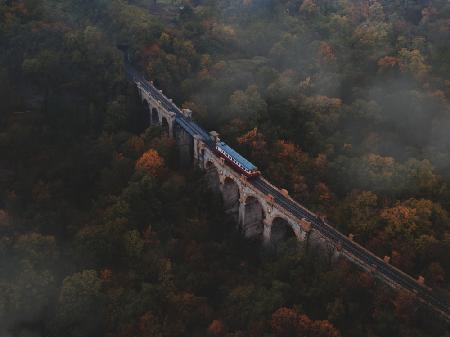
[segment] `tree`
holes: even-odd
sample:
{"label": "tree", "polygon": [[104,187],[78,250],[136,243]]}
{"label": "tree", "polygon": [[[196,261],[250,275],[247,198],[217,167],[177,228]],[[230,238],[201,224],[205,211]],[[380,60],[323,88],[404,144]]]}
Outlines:
{"label": "tree", "polygon": [[27,264],[29,263],[36,267],[52,266],[56,259],[57,255],[57,250],[55,237],[51,236],[46,236],[36,233],[31,233],[18,236],[13,246],[14,252],[20,262]]}
{"label": "tree", "polygon": [[50,306],[56,289],[56,283],[54,274],[48,270],[43,270],[35,267],[28,261],[23,263],[19,270],[15,267],[16,274],[7,283],[6,278],[2,277],[0,284],[0,319],[7,325],[0,328],[0,332],[5,328],[13,328],[24,321],[38,321],[44,319],[46,309]]}
{"label": "tree", "polygon": [[143,240],[141,235],[138,231],[134,230],[126,233],[125,233],[124,237],[124,241],[125,251],[129,257],[133,257],[138,258],[142,253],[144,246],[144,240]]}
{"label": "tree", "polygon": [[358,191],[354,190],[348,195],[341,204],[342,214],[337,222],[348,228],[345,231],[359,236],[358,238],[363,242],[365,242],[372,237],[375,233],[379,219],[378,214],[378,199],[377,195],[369,191]]}
{"label": "tree", "polygon": [[136,168],[138,171],[142,171],[152,176],[156,176],[160,175],[164,166],[164,159],[160,156],[156,150],[150,149],[145,152],[138,160],[136,163]]}
{"label": "tree", "polygon": [[214,336],[219,336],[223,335],[224,331],[224,327],[222,321],[216,319],[212,321],[208,327],[208,333]]}
{"label": "tree", "polygon": [[159,337],[163,336],[163,333],[160,320],[155,316],[152,312],[148,311],[141,316],[139,320],[139,328],[140,336],[145,337]]}
{"label": "tree", "polygon": [[422,199],[410,199],[404,202],[399,202],[393,207],[382,210],[380,214],[381,218],[387,222],[386,232],[392,235],[399,235],[402,237],[412,241],[419,238],[422,235],[434,233],[433,232],[434,227],[436,230],[448,220],[448,214],[439,205],[435,204],[430,200]]}
{"label": "tree", "polygon": [[104,129],[109,132],[114,132],[124,128],[128,119],[125,102],[125,96],[120,96],[114,101],[108,104],[105,120],[105,124]]}
{"label": "tree", "polygon": [[242,119],[250,121],[251,125],[259,126],[266,117],[267,111],[267,104],[261,96],[256,85],[251,85],[244,91],[239,90],[234,92],[230,97],[230,111],[233,115]]}
{"label": "tree", "polygon": [[427,272],[427,280],[430,285],[435,286],[443,286],[446,279],[446,273],[444,269],[440,264],[439,262],[432,262],[429,266]]}
{"label": "tree", "polygon": [[277,337],[295,337],[299,336],[322,337],[341,337],[339,332],[329,321],[313,321],[308,316],[300,314],[294,309],[285,308],[281,308],[273,313],[271,321],[271,327]]}
{"label": "tree", "polygon": [[402,48],[399,52],[399,59],[398,61],[401,72],[406,72],[419,79],[423,79],[427,74],[430,67],[426,63],[424,58],[420,51],[416,49],[411,50],[405,49],[407,48]]}
{"label": "tree", "polygon": [[66,277],[63,282],[57,301],[57,314],[56,318],[57,328],[60,332],[64,331],[72,336],[76,336],[82,333],[87,334],[91,334],[97,331],[101,331],[103,316],[104,295],[102,293],[102,281],[99,277],[97,272],[93,270],[85,270]]}

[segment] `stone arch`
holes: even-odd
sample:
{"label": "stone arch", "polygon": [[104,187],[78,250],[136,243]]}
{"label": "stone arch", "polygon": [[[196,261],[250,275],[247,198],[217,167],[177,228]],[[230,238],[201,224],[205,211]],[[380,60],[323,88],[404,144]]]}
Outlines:
{"label": "stone arch", "polygon": [[212,161],[208,161],[205,166],[206,172],[206,176],[208,188],[217,193],[220,191],[220,179],[219,172],[217,168]]}
{"label": "stone arch", "polygon": [[201,148],[199,154],[199,158],[198,158],[200,163],[203,163],[205,159],[205,148]]}
{"label": "stone arch", "polygon": [[152,108],[151,111],[151,124],[159,124],[159,112],[157,108]]}
{"label": "stone arch", "polygon": [[239,207],[240,193],[239,186],[235,180],[230,177],[226,177],[224,180],[224,183],[222,187],[223,204],[226,211],[226,213],[230,214],[237,221],[239,214]]}
{"label": "stone arch", "polygon": [[296,237],[295,233],[292,227],[288,221],[284,218],[280,217],[275,217],[272,222],[270,239],[271,243],[275,244],[275,245],[292,238]]}
{"label": "stone arch", "polygon": [[167,121],[166,117],[162,117],[162,121],[161,124],[163,131],[166,135],[169,135],[170,131],[168,120]]}
{"label": "stone arch", "polygon": [[245,201],[245,209],[243,218],[241,226],[245,236],[248,237],[262,237],[264,228],[264,224],[265,214],[262,204],[259,199],[253,196],[248,196]]}
{"label": "stone arch", "polygon": [[177,146],[178,157],[180,166],[183,167],[187,167],[192,164],[193,154],[194,141],[190,134],[183,129],[180,124],[175,121],[172,132]]}
{"label": "stone arch", "polygon": [[143,125],[145,130],[151,123],[150,116],[150,106],[147,100],[145,98],[142,102],[143,107],[142,114],[140,114],[138,122],[138,124],[142,129]]}

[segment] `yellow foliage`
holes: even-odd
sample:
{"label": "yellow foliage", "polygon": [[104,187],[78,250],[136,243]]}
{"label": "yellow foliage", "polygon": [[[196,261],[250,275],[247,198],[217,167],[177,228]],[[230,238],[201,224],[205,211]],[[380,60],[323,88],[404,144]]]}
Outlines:
{"label": "yellow foliage", "polygon": [[423,78],[428,72],[430,67],[426,63],[424,58],[419,49],[409,50],[405,48],[402,48],[399,53],[399,67],[402,72],[407,72],[418,78]]}

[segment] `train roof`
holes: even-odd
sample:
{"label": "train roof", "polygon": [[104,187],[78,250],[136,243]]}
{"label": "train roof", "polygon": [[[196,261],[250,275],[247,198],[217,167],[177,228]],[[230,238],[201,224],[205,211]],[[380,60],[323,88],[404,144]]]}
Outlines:
{"label": "train roof", "polygon": [[219,147],[227,153],[237,161],[247,170],[252,171],[256,171],[257,167],[246,159],[233,149],[225,143],[221,141],[222,142],[217,143],[218,148]]}

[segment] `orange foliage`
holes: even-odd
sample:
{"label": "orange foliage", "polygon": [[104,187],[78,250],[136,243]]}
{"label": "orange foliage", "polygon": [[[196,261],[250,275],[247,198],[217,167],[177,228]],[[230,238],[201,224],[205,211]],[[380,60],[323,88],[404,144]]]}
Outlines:
{"label": "orange foliage", "polygon": [[336,58],[334,51],[330,44],[326,42],[321,42],[319,48],[319,55],[321,59],[327,62],[329,62],[335,60]]}
{"label": "orange foliage", "polygon": [[209,78],[210,76],[209,70],[206,68],[204,68],[200,70],[197,74],[197,79],[200,80],[205,80]]}
{"label": "orange foliage", "polygon": [[345,18],[349,18],[352,23],[356,24],[368,18],[368,14],[369,10],[368,7],[368,3],[363,1],[362,2],[344,1],[346,2],[342,2],[342,6],[343,6],[346,14]]}
{"label": "orange foliage", "polygon": [[160,53],[161,49],[159,44],[157,43],[153,43],[153,44],[148,46],[143,49],[143,55],[148,56],[158,55]]}
{"label": "orange foliage", "polygon": [[445,103],[447,101],[445,93],[441,90],[435,90],[435,91],[431,93],[431,96],[435,97],[441,101],[441,102]]}
{"label": "orange foliage", "polygon": [[150,312],[146,312],[140,317],[139,324],[139,331],[141,332],[141,336],[156,336],[159,331],[158,326],[159,324],[158,319],[154,314]]}
{"label": "orange foliage", "polygon": [[110,281],[112,278],[112,274],[113,276],[112,270],[108,268],[101,270],[100,273],[100,278],[104,281]]}
{"label": "orange foliage", "polygon": [[398,206],[389,209],[383,210],[380,214],[382,218],[386,220],[394,226],[396,227],[400,227],[407,222],[415,219],[416,213],[416,209],[409,208],[402,205],[398,205]]}
{"label": "orange foliage", "polygon": [[328,321],[313,321],[308,316],[299,314],[296,310],[287,308],[280,308],[272,315],[271,324],[272,329],[278,337],[298,336],[319,337],[340,337],[339,331]]}
{"label": "orange foliage", "polygon": [[330,201],[332,198],[332,194],[330,190],[326,184],[322,182],[319,182],[316,187],[316,192],[320,201]]}
{"label": "orange foliage", "polygon": [[224,327],[223,328],[223,323],[219,320],[213,320],[207,329],[209,333],[214,335],[218,335],[222,334]]}
{"label": "orange foliage", "polygon": [[431,283],[435,285],[443,285],[444,283],[446,274],[444,268],[437,262],[433,262],[428,266],[427,276]]}
{"label": "orange foliage", "polygon": [[325,320],[321,320],[317,321],[314,321],[310,329],[310,333],[309,336],[314,337],[338,337],[341,335],[340,334],[336,329],[329,321]]}
{"label": "orange foliage", "polygon": [[257,136],[257,132],[258,133],[256,126],[255,128],[251,130],[242,136],[237,139],[238,143],[241,144],[249,143],[249,142],[254,140]]}
{"label": "orange foliage", "polygon": [[140,155],[145,149],[145,144],[143,138],[138,136],[133,136],[127,141],[126,146],[126,154],[129,155]]}
{"label": "orange foliage", "polygon": [[314,164],[317,169],[319,170],[323,170],[327,167],[328,163],[327,157],[326,154],[324,154],[320,153],[314,160]]}
{"label": "orange foliage", "polygon": [[348,143],[346,143],[343,145],[343,149],[347,151],[351,151],[353,149],[353,145]]}
{"label": "orange foliage", "polygon": [[309,156],[305,153],[295,144],[279,140],[276,144],[276,151],[274,155],[276,159],[269,168],[271,176],[280,184],[285,186],[289,186],[291,193],[296,194],[302,194],[303,197],[307,197],[308,189],[305,178],[301,174],[303,168],[309,164]]}
{"label": "orange foliage", "polygon": [[279,141],[276,142],[280,149],[276,155],[278,159],[283,160],[292,161],[294,160],[298,162],[304,162],[308,160],[308,155],[301,150],[297,145],[289,142],[279,140]]}
{"label": "orange foliage", "polygon": [[405,291],[399,291],[394,301],[394,312],[396,317],[401,319],[404,320],[409,318],[407,317],[410,317],[416,306],[414,298],[414,295],[411,294]]}
{"label": "orange foliage", "polygon": [[138,136],[133,136],[128,140],[128,144],[132,147],[131,148],[136,151],[141,151],[143,146],[144,146],[144,142],[142,138]]}
{"label": "orange foliage", "polygon": [[227,65],[228,64],[224,61],[220,61],[215,64],[214,64],[213,68],[215,72],[219,72],[225,69]]}
{"label": "orange foliage", "polygon": [[378,63],[379,70],[384,71],[391,69],[398,65],[398,58],[393,56],[385,56],[378,60],[377,65]]}
{"label": "orange foliage", "polygon": [[298,321],[299,315],[295,310],[287,308],[280,308],[272,315],[271,324],[272,329],[277,336],[281,337],[293,335],[297,330]]}
{"label": "orange foliage", "polygon": [[153,176],[155,176],[159,175],[161,171],[164,166],[164,159],[160,156],[156,150],[152,149],[151,149],[147,151],[139,158],[139,159],[136,164],[136,169],[140,171],[144,171],[148,173]]}
{"label": "orange foliage", "polygon": [[254,128],[242,136],[238,138],[237,139],[238,143],[240,144],[244,144],[249,145],[252,150],[258,151],[262,151],[264,150],[266,146],[266,142],[263,135],[259,133],[257,128]]}

